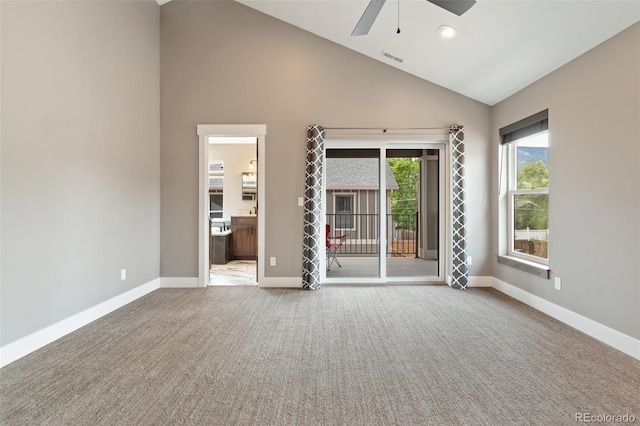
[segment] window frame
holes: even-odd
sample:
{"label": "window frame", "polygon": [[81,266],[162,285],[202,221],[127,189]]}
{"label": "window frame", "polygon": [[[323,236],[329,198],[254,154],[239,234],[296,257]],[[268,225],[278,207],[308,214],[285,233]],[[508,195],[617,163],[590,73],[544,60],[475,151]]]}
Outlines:
{"label": "window frame", "polygon": [[[224,218],[224,185],[225,181],[224,170],[224,160],[210,160],[208,169],[209,199],[209,219],[220,219]],[[211,210],[211,195],[221,195],[221,202],[220,204],[221,210]],[[219,185],[214,184],[215,180],[219,180]],[[213,217],[218,216],[220,217]]]}
{"label": "window frame", "polygon": [[[334,197],[333,202],[334,218],[333,229],[337,230],[350,231],[356,231],[356,221],[355,219],[356,209],[355,205],[356,201],[356,193],[352,192],[340,192],[338,193],[334,192],[333,195]],[[350,197],[352,210],[350,213],[338,212],[337,209],[337,197]],[[346,215],[350,214],[352,219],[351,220],[351,228],[344,227],[340,227],[336,226],[336,222],[337,217],[342,214]]]}
{"label": "window frame", "polygon": [[[550,254],[549,247],[550,240],[549,236],[550,234],[549,225],[547,228],[547,259],[541,257],[517,251],[514,246],[515,240],[515,198],[519,195],[538,195],[545,194],[549,198],[549,184],[546,188],[524,189],[517,189],[518,162],[517,149],[519,141],[545,133],[547,134],[547,145],[549,140],[549,131],[545,130],[512,141],[507,144],[507,215],[507,255],[537,264],[548,266]],[[549,221],[549,211],[547,211],[547,224]]]}
{"label": "window frame", "polygon": [[[209,194],[209,218],[212,219],[223,219],[224,217],[224,195],[223,191],[210,191]],[[212,196],[216,196],[218,195],[221,197],[220,210],[212,210],[211,208],[212,200]],[[218,216],[219,214],[219,217],[215,217]]]}

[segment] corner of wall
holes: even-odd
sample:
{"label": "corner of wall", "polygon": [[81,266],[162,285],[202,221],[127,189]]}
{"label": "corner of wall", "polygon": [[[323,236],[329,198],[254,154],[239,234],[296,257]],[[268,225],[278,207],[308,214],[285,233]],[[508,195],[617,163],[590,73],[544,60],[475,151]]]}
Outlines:
{"label": "corner of wall", "polygon": [[525,291],[513,285],[492,276],[492,287],[504,294],[529,306],[555,319],[580,331],[626,354],[640,360],[640,340],[634,338],[567,309],[542,298]]}
{"label": "corner of wall", "polygon": [[76,330],[152,292],[160,287],[160,279],[155,279],[94,306],[56,323],[30,334],[15,341],[0,347],[0,367],[3,367]]}

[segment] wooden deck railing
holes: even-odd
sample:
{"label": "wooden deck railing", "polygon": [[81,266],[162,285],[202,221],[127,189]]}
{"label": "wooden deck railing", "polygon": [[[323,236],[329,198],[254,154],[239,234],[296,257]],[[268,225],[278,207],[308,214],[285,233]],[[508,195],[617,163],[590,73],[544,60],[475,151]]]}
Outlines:
{"label": "wooden deck railing", "polygon": [[[379,251],[379,214],[326,214],[326,222],[330,227],[332,235],[346,235],[346,241],[338,251],[338,255],[377,255]],[[414,213],[401,215],[387,214],[387,242],[386,255],[401,257],[418,257],[419,219],[418,211]]]}

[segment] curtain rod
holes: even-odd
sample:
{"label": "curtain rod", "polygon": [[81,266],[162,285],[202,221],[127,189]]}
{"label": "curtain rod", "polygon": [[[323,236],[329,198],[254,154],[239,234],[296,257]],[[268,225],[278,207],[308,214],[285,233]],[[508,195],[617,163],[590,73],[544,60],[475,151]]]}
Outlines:
{"label": "curtain rod", "polygon": [[408,130],[406,131],[414,130],[437,131],[449,131],[450,127],[426,128],[400,128],[378,127],[364,127],[360,128],[352,127],[322,127],[326,130],[378,130],[383,132],[392,131],[401,131]]}
{"label": "curtain rod", "polygon": [[347,138],[360,137],[406,137],[443,137],[450,134],[451,128],[447,127],[433,128],[396,128],[374,127],[359,128],[353,127],[324,127],[324,131],[336,138],[340,136]]}

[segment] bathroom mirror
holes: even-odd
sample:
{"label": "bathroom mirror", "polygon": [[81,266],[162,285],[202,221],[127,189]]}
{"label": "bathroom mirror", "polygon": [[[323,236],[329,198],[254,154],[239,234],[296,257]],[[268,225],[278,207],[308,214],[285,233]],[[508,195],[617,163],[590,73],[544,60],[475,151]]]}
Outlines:
{"label": "bathroom mirror", "polygon": [[242,200],[250,201],[255,200],[257,191],[257,176],[255,172],[242,172]]}

